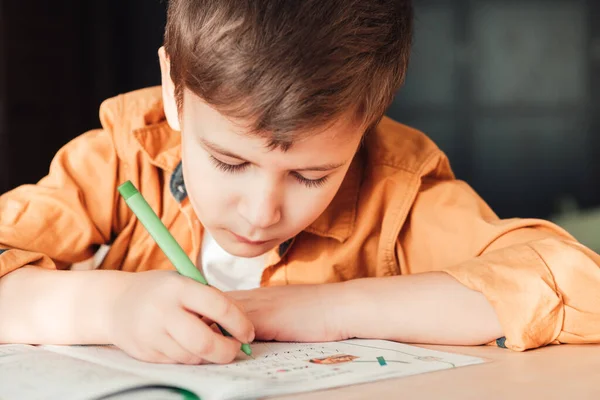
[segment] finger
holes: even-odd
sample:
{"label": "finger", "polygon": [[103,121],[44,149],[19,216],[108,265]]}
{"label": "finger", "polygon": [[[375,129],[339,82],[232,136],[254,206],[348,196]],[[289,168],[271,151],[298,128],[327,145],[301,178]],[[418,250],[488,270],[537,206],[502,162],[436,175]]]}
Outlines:
{"label": "finger", "polygon": [[203,363],[203,358],[189,351],[180,345],[177,339],[173,338],[169,332],[165,331],[163,335],[159,336],[160,344],[158,344],[159,351],[173,363],[192,365],[197,365]]}
{"label": "finger", "polygon": [[224,328],[234,337],[243,343],[251,343],[254,339],[254,328],[248,317],[229,299],[219,291],[213,288],[205,286],[194,281],[190,281],[190,285],[185,287],[180,296],[182,304],[185,308],[200,315],[207,317]]}
{"label": "finger", "polygon": [[136,359],[144,362],[165,364],[169,363],[172,364],[176,362],[172,360],[163,353],[157,350],[135,348],[126,350],[127,354]]}
{"label": "finger", "polygon": [[171,317],[166,325],[168,334],[183,348],[194,355],[212,363],[223,364],[233,361],[240,350],[241,343],[230,337],[226,337],[219,333],[214,332],[210,327],[205,324],[195,315],[185,310],[182,310]]}
{"label": "finger", "polygon": [[154,351],[148,360],[144,360],[147,362],[161,364],[175,364],[176,362],[161,352],[157,351]]}

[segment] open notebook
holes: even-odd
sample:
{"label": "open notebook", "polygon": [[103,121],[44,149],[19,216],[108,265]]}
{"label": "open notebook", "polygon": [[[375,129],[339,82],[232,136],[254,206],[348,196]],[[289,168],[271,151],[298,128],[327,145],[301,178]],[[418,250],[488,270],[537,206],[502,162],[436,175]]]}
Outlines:
{"label": "open notebook", "polygon": [[193,366],[154,364],[137,361],[113,346],[52,346],[0,345],[0,399],[158,399],[247,399],[324,389],[482,363],[482,359],[461,355],[439,352],[393,342],[376,340],[348,340],[334,343],[293,343],[259,342],[252,344],[253,358],[241,353],[233,364],[225,365],[207,365]]}

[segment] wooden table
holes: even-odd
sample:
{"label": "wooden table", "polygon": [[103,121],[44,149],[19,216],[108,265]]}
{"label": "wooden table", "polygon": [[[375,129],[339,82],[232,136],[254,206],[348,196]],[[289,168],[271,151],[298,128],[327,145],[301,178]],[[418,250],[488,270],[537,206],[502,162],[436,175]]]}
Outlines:
{"label": "wooden table", "polygon": [[600,345],[562,345],[552,346],[521,353],[489,346],[474,347],[422,346],[433,349],[479,357],[490,361],[483,364],[436,372],[317,392],[281,397],[277,398],[282,400],[361,399],[379,400],[384,399],[441,399],[448,400],[457,399],[489,400],[504,399],[517,400],[522,399],[533,400],[564,399],[569,400],[600,399]]}

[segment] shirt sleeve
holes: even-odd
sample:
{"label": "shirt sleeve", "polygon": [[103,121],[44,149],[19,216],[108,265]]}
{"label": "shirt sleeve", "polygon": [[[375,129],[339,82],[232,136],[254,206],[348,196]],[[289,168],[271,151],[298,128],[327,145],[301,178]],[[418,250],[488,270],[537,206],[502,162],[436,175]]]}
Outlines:
{"label": "shirt sleeve", "polygon": [[452,179],[425,179],[410,212],[406,226],[400,234],[397,251],[403,273],[414,273],[430,271],[445,271],[465,286],[484,294],[496,311],[505,335],[499,342],[510,349],[521,351],[554,343],[600,343],[600,256],[580,244],[564,230],[550,222],[537,219],[499,219],[485,202],[464,182]]}
{"label": "shirt sleeve", "polygon": [[51,163],[49,174],[34,185],[21,186],[0,196],[0,277],[16,269],[26,265],[33,265],[52,269],[68,267],[72,264],[92,257],[98,246],[110,242],[116,194],[117,174],[117,156],[110,134],[105,130],[94,130],[80,136],[69,143],[58,152]]}

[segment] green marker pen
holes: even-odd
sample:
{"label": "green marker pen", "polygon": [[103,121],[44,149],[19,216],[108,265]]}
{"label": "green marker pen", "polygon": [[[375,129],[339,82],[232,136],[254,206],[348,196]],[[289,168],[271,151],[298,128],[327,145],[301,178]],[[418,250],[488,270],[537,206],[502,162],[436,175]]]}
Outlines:
{"label": "green marker pen", "polygon": [[[195,280],[205,285],[209,285],[201,273],[196,267],[147,202],[131,182],[127,181],[118,187],[119,192],[133,212],[180,274]],[[241,349],[244,353],[250,356],[252,353],[249,344],[242,344]],[[217,325],[222,333],[226,336],[232,336],[224,329]]]}

